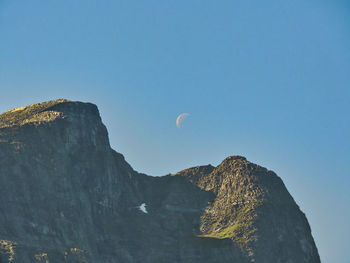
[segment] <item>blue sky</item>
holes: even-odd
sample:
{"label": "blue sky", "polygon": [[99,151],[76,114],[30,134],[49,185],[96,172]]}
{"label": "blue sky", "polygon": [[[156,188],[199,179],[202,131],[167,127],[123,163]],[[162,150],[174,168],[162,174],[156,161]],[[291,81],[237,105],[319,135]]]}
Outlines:
{"label": "blue sky", "polygon": [[[350,5],[348,1],[333,0],[257,1],[242,0],[218,1],[192,0],[162,1],[72,0],[40,1],[0,0],[0,111],[37,102],[60,98],[92,102],[98,105],[104,122],[108,128],[112,147],[125,155],[128,162],[138,171],[153,175],[162,175],[196,165],[212,163],[216,165],[228,155],[239,154],[278,173],[297,202],[308,218],[323,262],[349,263],[348,254],[350,230],[350,173],[350,86]],[[178,130],[175,124],[176,117],[183,112],[190,113]]]}

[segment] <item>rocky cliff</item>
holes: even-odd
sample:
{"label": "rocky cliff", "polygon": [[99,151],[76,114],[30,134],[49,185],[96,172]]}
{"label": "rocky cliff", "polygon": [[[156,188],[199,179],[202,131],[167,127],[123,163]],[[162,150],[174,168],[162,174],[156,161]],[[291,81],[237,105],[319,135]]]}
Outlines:
{"label": "rocky cliff", "polygon": [[150,263],[173,262],[235,262],[316,263],[320,261],[307,219],[288,192],[282,181],[275,173],[248,161],[244,157],[236,156],[228,157],[218,166],[200,166],[162,177],[151,177],[134,171],[121,154],[110,148],[106,127],[102,124],[97,107],[93,104],[60,100],[56,100],[10,110],[0,115],[0,262],[52,262]]}

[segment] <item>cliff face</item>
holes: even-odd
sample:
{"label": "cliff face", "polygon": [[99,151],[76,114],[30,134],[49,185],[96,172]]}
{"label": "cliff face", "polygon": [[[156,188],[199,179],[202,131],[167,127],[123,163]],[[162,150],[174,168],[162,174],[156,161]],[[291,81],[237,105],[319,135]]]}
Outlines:
{"label": "cliff face", "polygon": [[306,218],[288,192],[282,181],[275,173],[255,164],[249,162],[242,156],[232,156],[225,159],[218,167],[209,169],[205,167],[191,168],[180,172],[175,175],[185,177],[200,188],[215,194],[214,200],[205,209],[201,216],[201,227],[202,236],[221,239],[228,238],[236,243],[251,261],[262,262],[320,262],[317,250],[311,234],[310,228]]}
{"label": "cliff face", "polygon": [[121,155],[110,148],[107,131],[100,118],[97,108],[94,104],[57,100],[10,110],[0,115],[0,262],[119,262],[123,263],[150,262],[238,262],[281,262],[285,263],[320,262],[307,220],[288,192],[280,178],[271,171],[249,162],[243,157],[235,156],[226,158],[218,167],[204,166],[190,168],[175,174],[162,177],[153,177],[135,172]]}

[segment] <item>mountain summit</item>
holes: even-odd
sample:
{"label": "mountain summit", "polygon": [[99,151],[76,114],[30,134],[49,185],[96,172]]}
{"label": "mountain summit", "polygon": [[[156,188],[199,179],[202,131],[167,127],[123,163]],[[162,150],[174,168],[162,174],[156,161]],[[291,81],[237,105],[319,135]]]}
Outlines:
{"label": "mountain summit", "polygon": [[134,171],[121,154],[111,149],[107,131],[101,120],[97,107],[90,103],[75,102],[61,99],[9,110],[0,115],[0,262],[19,262],[23,263],[42,262],[58,263],[69,262],[138,263],[185,262],[224,263],[228,262],[243,263],[253,262],[264,263],[319,263],[320,259],[306,218],[287,190],[281,179],[273,172],[250,162],[241,156],[230,156],[217,166],[199,166],[161,177],[152,177]]}

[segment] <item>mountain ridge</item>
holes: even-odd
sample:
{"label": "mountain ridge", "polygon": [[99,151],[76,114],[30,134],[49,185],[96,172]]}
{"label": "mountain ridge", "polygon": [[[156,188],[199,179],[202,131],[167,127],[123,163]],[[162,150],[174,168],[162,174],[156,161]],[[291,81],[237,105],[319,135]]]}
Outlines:
{"label": "mountain ridge", "polygon": [[[243,156],[231,156],[226,158],[216,167],[209,165],[189,168],[168,176],[152,177],[135,171],[125,160],[123,155],[110,148],[107,129],[103,124],[96,105],[60,99],[10,110],[0,114],[0,189],[2,196],[0,203],[0,262],[180,262],[282,262],[320,262],[318,254],[307,219],[288,192],[282,180],[274,172],[248,161]],[[139,209],[142,204],[147,208],[147,214]]]}

